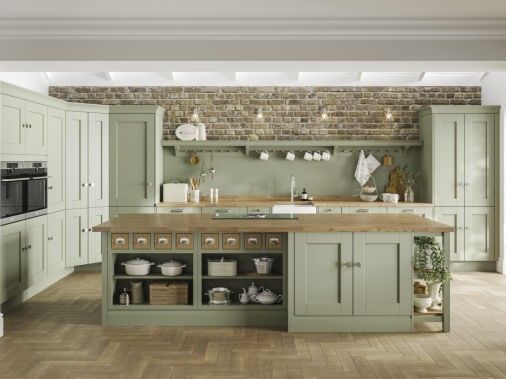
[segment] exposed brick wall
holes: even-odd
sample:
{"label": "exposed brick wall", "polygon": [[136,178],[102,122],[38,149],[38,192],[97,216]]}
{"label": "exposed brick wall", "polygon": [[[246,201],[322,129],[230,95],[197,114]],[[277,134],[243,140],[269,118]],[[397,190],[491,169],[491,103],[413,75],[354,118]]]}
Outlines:
{"label": "exposed brick wall", "polygon": [[[121,104],[158,104],[167,110],[164,120],[164,133],[166,139],[174,139],[175,128],[182,123],[189,122],[194,107],[199,107],[202,122],[207,126],[208,139],[267,139],[271,140],[308,139],[386,139],[399,140],[419,138],[417,110],[428,105],[444,105],[481,104],[481,87],[448,86],[444,87],[49,87],[49,95],[68,101],[110,105]],[[255,108],[262,108],[264,119],[259,123],[255,118]],[[320,115],[321,106],[328,110],[328,120],[322,121]],[[389,107],[394,115],[392,122],[385,119],[385,111]]]}

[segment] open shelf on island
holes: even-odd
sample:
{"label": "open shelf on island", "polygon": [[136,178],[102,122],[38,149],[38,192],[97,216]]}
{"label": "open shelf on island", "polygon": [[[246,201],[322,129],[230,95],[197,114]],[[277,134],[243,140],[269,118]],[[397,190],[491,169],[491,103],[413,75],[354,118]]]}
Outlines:
{"label": "open shelf on island", "polygon": [[165,276],[157,274],[152,274],[140,276],[129,275],[123,274],[115,275],[114,274],[113,279],[120,280],[118,279],[133,280],[149,279],[152,280],[169,280],[173,281],[182,280],[192,280],[194,276],[190,273],[185,273],[184,275],[174,276]]}
{"label": "open shelf on island", "polygon": [[254,281],[255,280],[259,281],[266,280],[279,279],[283,279],[283,275],[272,275],[258,276],[248,275],[226,276],[213,276],[203,275],[202,278],[204,280],[216,280],[223,279],[221,280],[236,279],[245,279]]}
{"label": "open shelf on island", "polygon": [[235,302],[227,305],[213,305],[206,303],[204,303],[199,307],[203,309],[216,310],[243,310],[247,309],[252,310],[266,310],[264,311],[282,310],[286,309],[285,304],[280,304],[264,305],[255,303],[243,304]]}

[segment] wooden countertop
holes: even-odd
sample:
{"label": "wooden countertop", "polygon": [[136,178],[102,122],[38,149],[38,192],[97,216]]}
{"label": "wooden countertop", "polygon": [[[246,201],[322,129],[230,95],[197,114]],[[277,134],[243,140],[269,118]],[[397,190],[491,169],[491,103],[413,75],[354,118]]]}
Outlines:
{"label": "wooden countertop", "polygon": [[386,214],[306,215],[297,215],[298,219],[294,220],[280,219],[257,219],[253,220],[227,219],[214,220],[211,215],[189,214],[174,215],[168,214],[126,214],[117,217],[107,222],[93,227],[93,232],[229,232],[411,232],[430,233],[449,232],[454,231],[453,227],[415,215],[403,214]]}
{"label": "wooden countertop", "polygon": [[357,197],[316,197],[311,201],[298,201],[290,202],[288,197],[236,197],[224,196],[219,198],[219,203],[210,203],[208,197],[203,197],[199,203],[195,203],[189,202],[185,203],[181,202],[162,202],[155,205],[158,207],[223,207],[271,207],[276,204],[292,204],[303,205],[312,204],[318,207],[432,207],[433,203],[407,203],[403,202],[395,203],[389,203],[380,201],[372,202],[363,202]]}

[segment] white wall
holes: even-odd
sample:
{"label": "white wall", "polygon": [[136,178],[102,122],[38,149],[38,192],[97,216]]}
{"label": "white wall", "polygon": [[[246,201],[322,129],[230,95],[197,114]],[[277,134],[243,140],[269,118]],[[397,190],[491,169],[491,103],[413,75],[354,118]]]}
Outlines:
{"label": "white wall", "polygon": [[4,81],[8,83],[16,85],[46,95],[48,94],[48,87],[49,83],[44,77],[42,73],[38,72],[0,72],[0,81]]}
{"label": "white wall", "polygon": [[500,207],[499,226],[498,230],[500,235],[499,244],[499,248],[500,256],[497,263],[497,270],[506,275],[506,265],[505,254],[504,237],[506,234],[505,215],[506,207],[504,200],[504,190],[506,189],[505,158],[506,135],[504,130],[505,126],[506,102],[506,71],[499,73],[490,73],[484,80],[482,87],[482,105],[501,105],[500,130],[500,176],[499,201]]}

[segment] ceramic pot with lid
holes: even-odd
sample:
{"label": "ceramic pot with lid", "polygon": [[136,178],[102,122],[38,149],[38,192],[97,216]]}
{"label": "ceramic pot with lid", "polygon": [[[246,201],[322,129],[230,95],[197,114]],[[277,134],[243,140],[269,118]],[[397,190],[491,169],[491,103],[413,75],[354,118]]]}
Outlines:
{"label": "ceramic pot with lid", "polygon": [[121,265],[125,266],[125,270],[127,275],[131,275],[138,276],[148,275],[150,271],[150,267],[155,263],[144,259],[138,258],[134,258],[136,259],[129,260],[125,262],[121,263]]}
{"label": "ceramic pot with lid", "polygon": [[215,288],[210,289],[204,294],[208,296],[209,296],[209,304],[212,305],[226,305],[230,304],[230,296],[231,292],[228,288],[224,287],[217,287]]}
{"label": "ceramic pot with lid", "polygon": [[180,262],[174,260],[170,260],[159,265],[157,267],[161,268],[161,271],[162,275],[167,276],[177,276],[182,274],[183,270],[183,268],[187,266],[186,265]]}
{"label": "ceramic pot with lid", "polygon": [[269,290],[270,289],[266,289],[260,293],[256,296],[255,301],[261,304],[267,305],[271,305],[275,303],[279,303],[283,300],[283,296],[281,295],[277,295]]}

